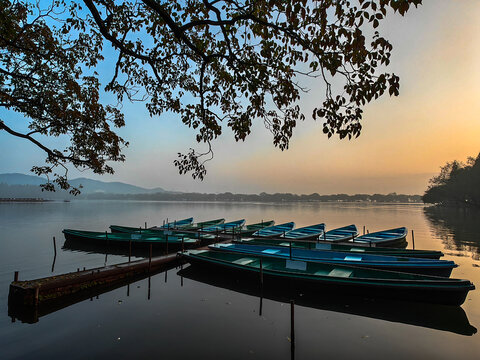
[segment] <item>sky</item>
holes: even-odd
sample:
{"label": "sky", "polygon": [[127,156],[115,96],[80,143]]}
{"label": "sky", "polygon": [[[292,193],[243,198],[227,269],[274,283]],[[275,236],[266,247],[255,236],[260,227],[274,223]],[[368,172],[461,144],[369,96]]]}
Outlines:
{"label": "sky", "polygon": [[[480,153],[480,68],[480,0],[425,0],[423,5],[408,12],[404,18],[399,15],[389,16],[378,30],[393,44],[391,63],[387,70],[400,76],[400,95],[396,97],[385,96],[364,107],[363,131],[359,138],[351,140],[328,139],[322,132],[322,121],[315,122],[309,116],[324,92],[321,84],[309,83],[311,91],[303,97],[300,104],[308,119],[298,124],[288,150],[283,152],[273,146],[271,135],[259,120],[255,121],[251,135],[243,142],[236,143],[228,130],[213,143],[215,157],[207,166],[208,172],[205,181],[194,180],[188,175],[179,175],[173,163],[178,152],[185,152],[191,147],[204,150],[194,139],[194,131],[185,127],[175,115],[167,114],[151,119],[142,103],[124,104],[126,126],[118,131],[131,145],[124,151],[128,159],[123,163],[114,164],[115,175],[97,176],[90,172],[70,171],[70,177],[89,177],[104,181],[121,181],[149,188],[158,187],[178,191],[253,193],[266,192],[317,193],[322,194],[345,193],[396,193],[422,194],[428,186],[428,181],[447,161],[458,160],[463,161]],[[34,146],[0,131],[0,173],[17,172],[28,174],[31,166],[42,164],[45,155]],[[0,117],[21,130],[27,122],[17,115],[1,113]],[[99,70],[106,75],[111,69],[108,63]],[[62,140],[51,140],[53,144]]]}

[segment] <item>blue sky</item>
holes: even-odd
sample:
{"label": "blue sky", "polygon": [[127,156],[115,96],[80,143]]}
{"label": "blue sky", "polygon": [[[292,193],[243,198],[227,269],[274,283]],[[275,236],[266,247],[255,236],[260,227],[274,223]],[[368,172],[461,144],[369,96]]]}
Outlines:
{"label": "blue sky", "polygon": [[[127,126],[119,130],[119,134],[130,142],[125,163],[114,165],[116,171],[114,175],[98,177],[89,172],[71,172],[71,177],[82,176],[109,181],[122,181],[145,187],[160,186],[171,190],[213,192],[236,192],[353,193],[395,192],[422,193],[429,179],[447,160],[465,160],[467,156],[476,156],[480,150],[480,73],[478,67],[480,56],[480,2],[473,0],[453,1],[452,0],[426,1],[419,9],[413,9],[403,18],[398,15],[390,16],[381,27],[381,33],[391,41],[394,46],[390,70],[401,77],[401,92],[398,98],[385,97],[366,107],[362,135],[354,140],[327,139],[322,133],[322,124],[308,118],[323,91],[321,84],[309,84],[311,90],[300,103],[307,117],[305,122],[297,124],[289,151],[283,152],[273,147],[271,135],[259,121],[254,122],[252,134],[245,142],[236,143],[228,130],[214,143],[215,159],[208,164],[207,178],[202,183],[185,175],[179,175],[173,164],[177,152],[184,152],[190,147],[202,150],[202,144],[196,144],[193,130],[186,128],[175,115],[169,114],[151,118],[142,103],[123,103]],[[41,164],[45,155],[41,151],[25,141],[0,132],[0,173],[11,172],[28,173],[31,166]],[[0,111],[0,117],[17,129],[25,128],[26,121],[19,116]],[[103,79],[107,79],[113,70],[110,63],[105,63],[98,70]],[[61,143],[62,139],[52,139],[49,143]],[[105,95],[105,101],[112,96]]]}

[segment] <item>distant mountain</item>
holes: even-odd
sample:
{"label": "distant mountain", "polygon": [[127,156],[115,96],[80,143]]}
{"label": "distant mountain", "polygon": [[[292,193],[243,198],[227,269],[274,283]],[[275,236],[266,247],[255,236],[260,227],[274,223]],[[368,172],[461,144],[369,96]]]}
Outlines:
{"label": "distant mountain", "polygon": [[3,183],[9,185],[39,185],[46,182],[46,178],[43,178],[36,176],[27,175],[19,173],[9,173],[5,174],[0,174],[0,183]]}
{"label": "distant mountain", "polygon": [[[153,189],[148,189],[120,182],[106,182],[84,178],[69,179],[70,185],[77,187],[81,184],[83,187],[81,190],[82,194],[92,194],[96,193],[115,194],[147,194],[167,192],[162,188],[158,187]],[[11,173],[9,174],[0,174],[0,184],[3,183],[9,185],[39,185],[46,182],[45,178],[17,173]]]}

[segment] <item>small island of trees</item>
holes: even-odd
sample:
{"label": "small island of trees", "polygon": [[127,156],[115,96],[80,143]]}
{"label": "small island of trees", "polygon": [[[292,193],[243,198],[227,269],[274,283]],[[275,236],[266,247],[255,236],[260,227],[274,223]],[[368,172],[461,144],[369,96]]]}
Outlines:
{"label": "small island of trees", "polygon": [[463,163],[459,161],[448,162],[445,166],[441,167],[440,174],[434,177],[430,180],[430,185],[426,191],[422,198],[425,203],[429,203],[448,206],[463,207],[480,207],[480,152],[476,158],[472,157],[468,158],[467,162]]}

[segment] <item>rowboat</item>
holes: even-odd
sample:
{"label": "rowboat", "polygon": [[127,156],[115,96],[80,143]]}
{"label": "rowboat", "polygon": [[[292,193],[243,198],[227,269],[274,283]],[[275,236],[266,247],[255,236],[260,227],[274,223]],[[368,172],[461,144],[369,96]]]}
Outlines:
{"label": "rowboat", "polygon": [[252,236],[263,237],[279,237],[284,234],[291,230],[295,227],[295,223],[293,222],[289,222],[284,224],[276,225],[272,226],[261,229],[253,233]]}
{"label": "rowboat", "polygon": [[407,257],[423,258],[438,259],[444,255],[441,251],[429,250],[415,250],[409,249],[387,248],[377,247],[357,246],[354,244],[343,244],[322,242],[302,241],[300,240],[288,241],[276,239],[247,238],[235,241],[243,244],[281,246],[286,247],[291,246],[295,248],[310,249],[315,249],[327,251],[333,251],[348,252],[357,254],[359,253],[396,256]]}
{"label": "rowboat", "polygon": [[245,223],[245,219],[240,219],[242,220],[238,220],[220,224],[214,225],[207,227],[203,228],[204,233],[205,232],[223,232],[229,230],[229,232],[233,231],[233,229],[238,229],[242,227]]}
{"label": "rowboat", "polygon": [[154,234],[158,231],[163,231],[167,229],[185,228],[193,223],[193,217],[185,219],[171,222],[165,224],[161,226],[156,226],[145,229],[143,229],[140,227],[131,227],[116,225],[110,225],[110,229],[112,233],[129,233]]}
{"label": "rowboat", "polygon": [[209,245],[211,249],[215,250],[249,254],[260,256],[276,257],[286,259],[301,260],[334,264],[373,268],[375,269],[396,271],[446,277],[450,276],[453,268],[458,267],[453,261],[426,259],[410,258],[391,256],[364,254],[354,254],[346,252],[327,251],[280,247],[260,245],[248,245],[237,243],[230,243],[224,244]]}
{"label": "rowboat", "polygon": [[70,241],[94,242],[100,245],[124,245],[128,246],[130,243],[136,246],[141,245],[147,246],[150,244],[163,247],[164,246],[172,246],[177,248],[181,247],[183,241],[185,247],[198,244],[198,240],[179,236],[171,235],[163,237],[157,236],[153,236],[149,234],[133,234],[135,233],[127,234],[117,233],[97,232],[77,230],[65,229],[62,231],[66,239]]}
{"label": "rowboat", "polygon": [[[274,225],[275,221],[273,220],[269,220],[271,221],[264,221],[257,223],[245,225],[246,226],[240,229],[235,229],[235,234],[239,235],[240,236],[249,236],[251,235],[255,232],[264,228]],[[232,233],[233,231],[232,229],[228,230],[227,228],[226,231],[228,233]]]}
{"label": "rowboat", "polygon": [[324,222],[319,224],[313,225],[295,229],[285,233],[285,234],[280,237],[283,237],[289,239],[317,239],[320,235],[324,234],[325,226]]}
{"label": "rowboat", "polygon": [[371,244],[373,246],[396,246],[405,243],[405,241],[408,231],[405,227],[398,228],[371,233],[360,236],[354,239],[354,242]]}
{"label": "rowboat", "polygon": [[349,240],[357,236],[358,236],[358,232],[357,227],[353,224],[351,225],[350,225],[338,228],[325,232],[321,239],[325,241],[336,242],[344,242]]}
{"label": "rowboat", "polygon": [[464,302],[469,291],[475,289],[474,285],[468,280],[454,279],[431,276],[372,269],[332,264],[257,256],[252,254],[243,254],[206,250],[189,250],[181,253],[187,261],[193,264],[199,264],[237,271],[246,274],[256,274],[261,282],[275,281],[286,287],[291,286],[292,283],[309,283],[311,287],[324,288],[329,291],[342,292],[398,299],[436,303],[459,306]]}
{"label": "rowboat", "polygon": [[181,229],[190,230],[200,230],[206,227],[222,224],[226,221],[225,220],[224,218],[221,218],[217,219],[211,220],[195,223],[184,227]]}

